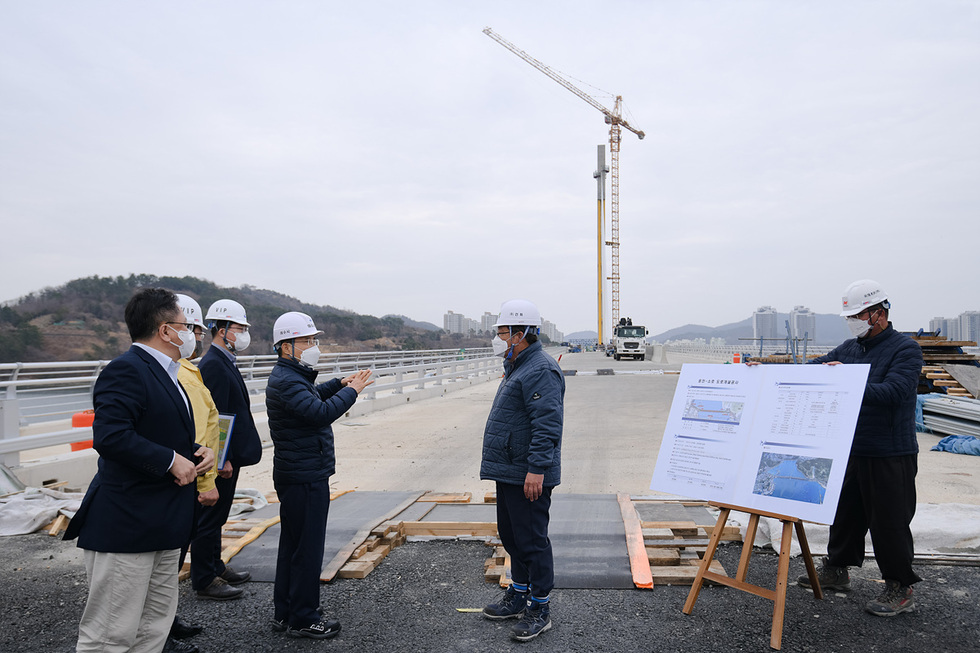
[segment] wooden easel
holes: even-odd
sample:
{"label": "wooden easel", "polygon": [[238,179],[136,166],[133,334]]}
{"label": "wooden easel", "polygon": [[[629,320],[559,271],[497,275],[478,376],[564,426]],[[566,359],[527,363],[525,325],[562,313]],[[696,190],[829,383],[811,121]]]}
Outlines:
{"label": "wooden easel", "polygon": [[[770,644],[773,649],[780,649],[782,634],[792,535],[794,524],[815,599],[822,599],[823,595],[817,578],[817,574],[807,542],[802,521],[798,518],[721,503],[709,502],[721,511],[683,610],[686,615],[691,613],[705,579],[774,601],[774,606]],[[778,519],[783,526],[779,561],[775,591],[745,582],[759,520],[762,516]],[[732,578],[708,571],[723,530],[731,510],[748,513],[750,517],[743,543],[737,574]]]}

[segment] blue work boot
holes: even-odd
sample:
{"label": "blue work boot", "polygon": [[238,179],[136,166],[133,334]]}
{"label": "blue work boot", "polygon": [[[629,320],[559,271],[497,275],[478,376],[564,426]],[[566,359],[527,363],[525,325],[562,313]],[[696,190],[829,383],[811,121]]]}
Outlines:
{"label": "blue work boot", "polygon": [[517,617],[523,614],[529,598],[529,593],[515,591],[512,587],[508,587],[498,602],[487,605],[483,610],[483,614],[487,619],[499,620]]}
{"label": "blue work boot", "polygon": [[552,622],[550,618],[550,606],[549,602],[541,603],[529,600],[520,621],[513,627],[512,632],[514,639],[523,642],[533,639],[542,633],[548,630],[552,627]]}

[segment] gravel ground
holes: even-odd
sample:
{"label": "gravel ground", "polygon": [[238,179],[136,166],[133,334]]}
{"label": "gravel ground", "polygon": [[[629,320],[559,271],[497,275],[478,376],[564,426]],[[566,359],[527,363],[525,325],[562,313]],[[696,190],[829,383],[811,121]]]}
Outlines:
{"label": "gravel ground", "polygon": [[[772,603],[754,596],[722,587],[704,587],[691,616],[681,612],[689,587],[658,587],[653,590],[557,590],[552,594],[554,627],[538,639],[522,644],[509,640],[510,622],[489,622],[476,613],[459,612],[456,608],[479,608],[497,597],[497,587],[483,582],[482,569],[489,549],[480,542],[411,542],[397,549],[365,580],[339,580],[324,586],[321,595],[327,614],[342,621],[343,631],[335,640],[296,640],[270,630],[272,584],[249,583],[244,599],[223,603],[196,600],[188,582],[181,583],[179,612],[184,619],[207,626],[205,632],[191,640],[204,652],[317,651],[437,652],[556,651],[768,651]],[[862,605],[881,591],[873,561],[852,573],[852,590],[849,594],[829,593],[823,601],[815,601],[810,593],[795,586],[789,587],[782,651],[936,651],[977,651],[980,640],[980,574],[975,566],[922,566],[917,569],[925,581],[916,586],[917,611],[886,620],[866,614]],[[2,538],[0,542],[0,653],[73,652],[87,587],[79,549],[45,534]],[[778,556],[758,550],[753,557],[749,580],[771,587]],[[727,544],[717,554],[730,574],[736,569],[740,546]],[[802,573],[802,561],[793,560],[791,578]]]}

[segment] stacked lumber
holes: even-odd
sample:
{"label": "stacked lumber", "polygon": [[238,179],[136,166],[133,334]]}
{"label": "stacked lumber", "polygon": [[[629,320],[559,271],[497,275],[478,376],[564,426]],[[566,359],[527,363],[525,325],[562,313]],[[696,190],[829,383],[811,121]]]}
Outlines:
{"label": "stacked lumber", "polygon": [[503,588],[510,586],[511,580],[509,577],[510,565],[511,564],[509,556],[499,540],[492,540],[487,542],[488,546],[493,546],[493,551],[490,557],[485,561],[484,568],[485,569],[484,576],[486,582],[499,584]]}
{"label": "stacked lumber", "polygon": [[909,334],[920,346],[923,353],[924,365],[920,374],[919,389],[920,394],[936,392],[959,397],[976,398],[972,392],[958,381],[947,367],[963,365],[978,366],[980,362],[975,355],[964,352],[962,347],[976,347],[978,343],[971,341],[949,341],[945,337],[928,333],[923,335]]}
{"label": "stacked lumber", "polygon": [[[664,584],[691,585],[697,573],[715,525],[699,525],[694,522],[677,521],[675,522],[641,522],[643,536],[654,584]],[[737,526],[724,526],[721,541],[741,541],[741,537]],[[725,576],[726,572],[718,560],[713,560],[709,567],[709,571]]]}
{"label": "stacked lumber", "polygon": [[380,564],[383,559],[395,548],[405,543],[406,537],[402,528],[403,522],[392,522],[384,523],[373,529],[367,539],[359,546],[355,550],[348,560],[337,573],[337,577],[346,578],[363,579]]}

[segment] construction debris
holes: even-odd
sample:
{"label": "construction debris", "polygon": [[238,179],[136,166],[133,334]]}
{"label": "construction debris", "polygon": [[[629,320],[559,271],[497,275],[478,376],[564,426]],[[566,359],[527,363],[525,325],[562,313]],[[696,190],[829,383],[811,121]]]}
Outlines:
{"label": "construction debris", "polygon": [[[963,347],[976,347],[978,343],[971,341],[949,341],[945,337],[928,333],[922,334],[908,334],[921,346],[924,362],[919,383],[919,394],[934,393],[942,393],[957,397],[976,398],[978,389],[973,381],[980,366],[977,356],[963,351]],[[967,387],[960,382],[965,380]]]}

